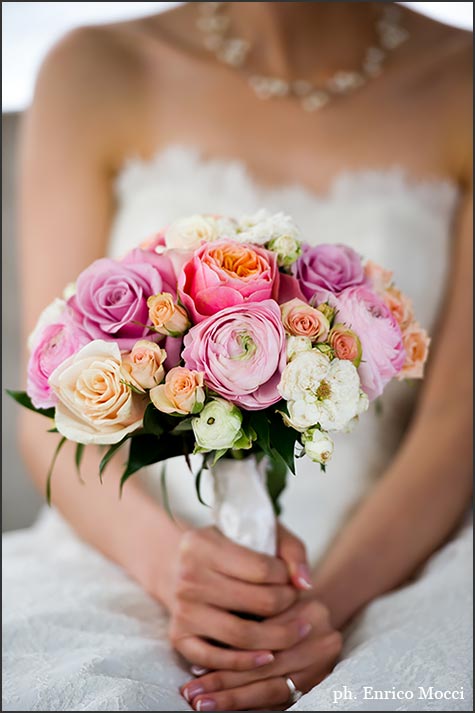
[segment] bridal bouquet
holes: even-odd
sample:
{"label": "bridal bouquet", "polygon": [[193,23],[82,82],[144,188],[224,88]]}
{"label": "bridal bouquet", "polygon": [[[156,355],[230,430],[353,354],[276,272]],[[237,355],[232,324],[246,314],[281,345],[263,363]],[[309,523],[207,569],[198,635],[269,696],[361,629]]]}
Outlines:
{"label": "bridal bouquet", "polygon": [[[260,213],[238,219],[201,214],[175,221],[149,241],[120,258],[95,260],[41,315],[29,341],[30,353],[27,392],[9,392],[20,403],[54,420],[50,428],[61,435],[58,450],[66,440],[75,442],[78,468],[85,444],[106,445],[100,466],[100,475],[116,451],[128,443],[128,454],[121,484],[142,467],[180,455],[203,454],[203,466],[215,470],[215,519],[225,534],[256,549],[273,550],[273,517],[269,494],[276,512],[288,471],[295,472],[294,458],[306,455],[325,468],[334,448],[331,434],[349,430],[392,378],[421,378],[430,340],[415,320],[410,300],[395,287],[391,273],[341,244],[310,245],[302,241],[297,227],[287,215]],[[202,468],[195,475],[199,498]]]}

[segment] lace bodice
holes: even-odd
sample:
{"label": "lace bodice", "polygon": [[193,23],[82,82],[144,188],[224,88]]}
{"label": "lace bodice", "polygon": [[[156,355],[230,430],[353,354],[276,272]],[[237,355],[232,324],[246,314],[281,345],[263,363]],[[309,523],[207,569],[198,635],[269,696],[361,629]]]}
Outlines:
{"label": "lace bodice", "polygon": [[[233,215],[254,212],[260,208],[289,213],[297,221],[307,242],[344,242],[365,256],[393,270],[397,284],[413,299],[419,320],[429,331],[433,329],[446,286],[450,263],[451,229],[458,193],[455,184],[440,179],[415,181],[401,168],[344,172],[335,178],[325,194],[318,195],[299,185],[268,187],[257,184],[240,161],[204,160],[194,148],[171,146],[148,162],[132,158],[124,167],[116,181],[117,210],[110,240],[110,254],[117,257],[177,217],[206,212]],[[382,473],[396,450],[411,414],[418,388],[405,383],[394,383],[386,390],[379,410],[373,406],[352,434],[337,436],[334,458],[325,475],[305,458],[300,461],[297,476],[291,480],[283,499],[284,519],[306,542],[313,560],[320,555],[350,510],[378,475]],[[181,462],[175,459],[167,468],[171,505],[175,512],[198,523],[206,522],[209,516],[206,508],[197,502],[191,476]],[[153,490],[156,479],[152,470],[147,476]]]}

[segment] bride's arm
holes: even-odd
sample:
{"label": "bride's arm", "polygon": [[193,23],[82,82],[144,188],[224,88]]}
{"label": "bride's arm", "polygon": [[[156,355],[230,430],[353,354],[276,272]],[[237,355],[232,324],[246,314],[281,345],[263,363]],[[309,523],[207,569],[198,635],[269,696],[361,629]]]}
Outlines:
{"label": "bride's arm", "polygon": [[[111,177],[118,144],[125,141],[129,118],[126,106],[113,122],[108,121],[116,92],[112,84],[107,92],[104,79],[115,57],[105,41],[101,50],[92,30],[80,30],[63,40],[47,58],[40,73],[32,106],[24,120],[21,134],[19,188],[19,218],[21,294],[24,334],[24,343],[42,309],[62,292],[67,283],[74,280],[79,272],[94,260],[104,255],[113,208]],[[82,469],[85,486],[79,483],[74,465],[73,450],[68,443],[59,456],[53,477],[53,502],[81,536],[138,578],[145,579],[147,566],[145,549],[151,542],[161,556],[176,549],[179,534],[173,524],[147,496],[133,479],[127,489],[127,496],[118,500],[118,483],[124,454],[111,462],[101,487],[98,477],[99,451],[94,448],[86,449]],[[29,471],[41,493],[45,493],[45,481],[58,436],[46,433],[47,424],[44,418],[23,410],[20,416],[20,447]],[[133,103],[139,100],[131,91],[124,68],[124,89]]]}
{"label": "bride's arm", "polygon": [[338,537],[315,573],[315,587],[318,597],[330,608],[334,625],[339,628],[364,605],[379,595],[402,583],[451,533],[460,521],[468,505],[471,488],[472,312],[472,204],[470,191],[464,201],[458,221],[457,239],[454,245],[450,288],[442,307],[439,327],[433,335],[432,355],[419,406],[404,442],[390,468]]}

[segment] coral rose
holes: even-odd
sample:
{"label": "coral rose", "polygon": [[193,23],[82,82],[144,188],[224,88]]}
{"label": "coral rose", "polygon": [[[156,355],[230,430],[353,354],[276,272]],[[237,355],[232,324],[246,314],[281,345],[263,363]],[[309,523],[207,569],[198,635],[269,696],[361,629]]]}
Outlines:
{"label": "coral rose", "polygon": [[178,288],[181,301],[194,322],[197,323],[228,307],[249,302],[258,302],[278,296],[279,276],[275,255],[261,247],[225,240],[203,245],[185,265],[178,279]]}

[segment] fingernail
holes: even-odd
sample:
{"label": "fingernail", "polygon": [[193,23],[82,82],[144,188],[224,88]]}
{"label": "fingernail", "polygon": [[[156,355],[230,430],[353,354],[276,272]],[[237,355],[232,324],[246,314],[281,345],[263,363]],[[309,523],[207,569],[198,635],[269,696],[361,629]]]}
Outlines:
{"label": "fingernail", "polygon": [[309,568],[306,564],[300,564],[297,570],[297,582],[301,588],[308,590],[312,589],[313,585]]}
{"label": "fingernail", "polygon": [[300,624],[299,629],[299,633],[301,638],[305,638],[310,632],[312,630],[312,626],[309,622],[304,622]]}
{"label": "fingernail", "polygon": [[204,675],[208,673],[208,669],[196,665],[192,665],[190,670],[193,675],[198,677]]}
{"label": "fingernail", "polygon": [[183,694],[188,703],[192,700],[192,699],[201,694],[204,693],[204,689],[201,685],[193,683],[183,689]]}
{"label": "fingernail", "polygon": [[204,698],[199,700],[196,704],[195,710],[200,711],[215,711],[216,709],[216,704],[214,700],[208,698]]}
{"label": "fingernail", "polygon": [[272,663],[275,659],[274,655],[271,653],[262,653],[264,654],[260,654],[255,657],[255,665],[258,667],[266,665]]}

